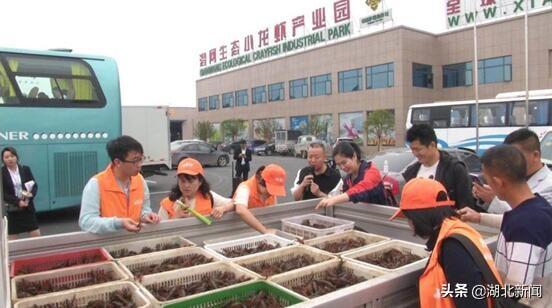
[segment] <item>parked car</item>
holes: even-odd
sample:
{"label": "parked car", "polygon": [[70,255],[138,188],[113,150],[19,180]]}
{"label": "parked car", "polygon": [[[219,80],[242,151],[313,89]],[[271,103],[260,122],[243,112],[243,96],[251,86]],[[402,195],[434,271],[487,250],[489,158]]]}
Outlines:
{"label": "parked car", "polygon": [[205,142],[199,139],[185,139],[183,140],[175,140],[170,143],[170,150],[176,149],[182,145],[186,143],[199,142]]}
{"label": "parked car", "polygon": [[246,143],[246,147],[252,151],[253,153],[254,148],[261,145],[266,144],[266,141],[264,140],[258,139],[254,139],[252,140],[248,140]]}
{"label": "parked car", "polygon": [[308,146],[313,142],[319,140],[313,135],[302,135],[298,137],[297,142],[294,146],[294,156],[302,158],[307,158]]}
{"label": "parked car", "polygon": [[194,141],[190,142],[184,143],[174,149],[171,149],[172,161],[172,167],[177,167],[181,160],[189,157],[197,160],[203,165],[212,165],[222,167],[226,166],[230,162],[230,158],[228,154],[224,152],[216,150],[213,146],[205,142],[197,142]]}
{"label": "parked car", "polygon": [[253,149],[253,153],[260,156],[261,155],[271,156],[272,155],[275,153],[275,145],[274,143],[266,144],[266,143],[256,147]]}
{"label": "parked car", "polygon": [[[398,147],[384,150],[367,157],[365,159],[373,162],[380,171],[385,180],[390,177],[398,182],[398,188],[394,187],[393,191],[398,201],[399,196],[405,183],[405,181],[402,174],[407,168],[409,166],[417,161],[414,155],[409,148],[403,147]],[[466,164],[468,171],[472,177],[480,179],[482,177],[481,164],[480,158],[472,151],[460,148],[445,148],[447,149],[442,149]]]}

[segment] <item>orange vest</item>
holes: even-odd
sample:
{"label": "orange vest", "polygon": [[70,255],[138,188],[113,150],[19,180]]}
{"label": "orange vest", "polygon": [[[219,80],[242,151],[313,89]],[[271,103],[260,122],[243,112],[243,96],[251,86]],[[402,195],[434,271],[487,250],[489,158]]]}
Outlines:
{"label": "orange vest", "polygon": [[[210,215],[212,210],[212,202],[210,198],[205,198],[201,192],[197,192],[195,196],[195,205],[194,209],[198,212],[203,215]],[[174,203],[176,203],[167,197],[162,200],[160,204],[167,212],[169,216],[169,220],[175,218],[176,213]]]}
{"label": "orange vest", "polygon": [[238,187],[244,185],[248,188],[250,192],[249,197],[248,204],[248,208],[255,208],[264,207],[276,204],[276,200],[275,196],[270,196],[263,201],[260,197],[260,195],[257,189],[257,185],[256,176],[254,175],[249,179],[241,183]]}
{"label": "orange vest", "polygon": [[[443,284],[447,284],[446,276],[439,262],[440,251],[443,240],[453,234],[458,234],[463,235],[470,239],[480,251],[486,260],[489,267],[498,280],[502,284],[499,274],[494,264],[492,255],[480,234],[467,224],[457,219],[451,219],[449,218],[444,220],[434,248],[424,272],[419,279],[419,285],[420,307],[424,308],[433,307],[438,308],[451,307],[455,307],[453,299],[454,293],[450,294],[453,296],[441,297],[441,292]],[[450,289],[453,293],[456,286],[450,285]],[[490,299],[488,299],[488,307],[492,307]],[[467,296],[471,296],[469,289]]]}
{"label": "orange vest", "polygon": [[118,185],[112,170],[112,165],[110,164],[106,169],[95,176],[98,181],[100,196],[100,217],[108,217],[131,218],[137,222],[140,222],[141,215],[144,198],[144,184],[143,177],[139,174],[130,178],[129,198]]}

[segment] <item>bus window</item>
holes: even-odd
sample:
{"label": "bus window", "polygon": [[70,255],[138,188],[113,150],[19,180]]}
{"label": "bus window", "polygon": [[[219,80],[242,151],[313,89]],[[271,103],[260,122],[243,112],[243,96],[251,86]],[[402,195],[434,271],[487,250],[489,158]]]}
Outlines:
{"label": "bus window", "polygon": [[465,105],[463,106],[451,106],[450,117],[450,127],[468,127],[469,123],[469,106]]}
{"label": "bus window", "polygon": [[435,128],[444,128],[448,127],[448,124],[450,116],[450,106],[439,106],[437,107],[432,107],[430,110],[430,114],[431,126]]}
{"label": "bus window", "polygon": [[[544,100],[539,101],[529,101],[529,117],[530,125],[537,126],[548,125],[548,118],[549,102]],[[510,116],[510,126],[524,126],[526,122],[525,121],[525,102],[515,102],[513,105]]]}
{"label": "bus window", "polygon": [[[498,103],[494,104],[479,104],[479,126],[485,127],[504,126],[506,125],[506,113],[507,107],[506,103]],[[475,112],[476,108],[472,108],[472,125],[476,126],[474,122],[475,120]]]}
{"label": "bus window", "polygon": [[15,91],[12,84],[9,79],[5,69],[2,63],[0,61],[0,105],[3,104],[8,104],[11,102],[15,99],[16,99]]}
{"label": "bus window", "polygon": [[412,121],[411,119],[412,124],[427,123],[429,122],[430,118],[430,109],[428,108],[417,108],[412,111]]}
{"label": "bus window", "polygon": [[[13,74],[16,82],[15,86],[21,95],[17,101],[11,102],[11,104],[20,103],[27,105],[46,107],[56,107],[63,103],[73,106],[102,107],[105,103],[105,99],[100,89],[98,82],[87,64],[81,60],[66,58],[52,58],[22,55],[5,55],[5,62],[8,66],[8,70],[3,71],[6,74]],[[2,72],[0,69],[0,77]]]}

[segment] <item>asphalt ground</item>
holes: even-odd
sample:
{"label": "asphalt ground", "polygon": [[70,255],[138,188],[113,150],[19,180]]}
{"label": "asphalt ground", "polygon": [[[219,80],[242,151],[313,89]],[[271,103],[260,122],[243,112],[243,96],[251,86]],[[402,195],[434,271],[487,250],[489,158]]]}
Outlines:
{"label": "asphalt ground", "polygon": [[[39,227],[43,235],[48,235],[79,231],[78,221],[80,206],[38,214]],[[293,185],[293,181],[299,169],[307,165],[307,161],[303,159],[286,156],[255,156],[254,154],[251,164],[250,176],[256,171],[259,166],[271,163],[279,164],[286,170],[287,174],[286,184],[287,192],[287,196],[279,199],[279,203],[294,201],[289,190]],[[167,171],[165,176],[157,175],[147,178],[150,195],[151,204],[153,211],[158,212],[160,201],[167,196],[172,187],[177,183],[176,173],[175,170]],[[206,177],[211,186],[212,190],[223,196],[230,196],[232,189],[232,171],[231,164],[225,167],[205,167]]]}

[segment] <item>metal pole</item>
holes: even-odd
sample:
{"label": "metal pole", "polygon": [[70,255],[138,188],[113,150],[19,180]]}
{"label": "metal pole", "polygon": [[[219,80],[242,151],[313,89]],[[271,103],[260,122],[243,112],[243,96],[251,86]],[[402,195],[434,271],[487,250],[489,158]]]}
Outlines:
{"label": "metal pole", "polygon": [[525,122],[527,129],[530,123],[529,116],[530,115],[529,110],[529,69],[528,65],[529,60],[528,53],[528,4],[529,0],[525,0],[525,9],[524,28],[525,34],[524,32],[525,38]]}
{"label": "metal pole", "polygon": [[475,99],[476,113],[475,111],[476,133],[476,153],[478,153],[480,145],[479,136],[479,104],[478,81],[478,60],[477,37],[477,7],[476,0],[474,0],[474,19],[473,30],[474,36],[473,34],[474,42],[474,79]]}

